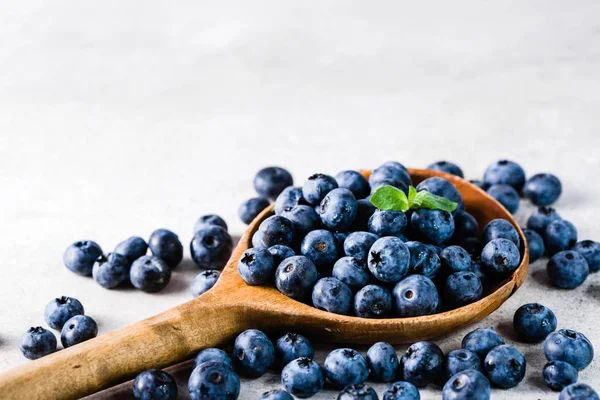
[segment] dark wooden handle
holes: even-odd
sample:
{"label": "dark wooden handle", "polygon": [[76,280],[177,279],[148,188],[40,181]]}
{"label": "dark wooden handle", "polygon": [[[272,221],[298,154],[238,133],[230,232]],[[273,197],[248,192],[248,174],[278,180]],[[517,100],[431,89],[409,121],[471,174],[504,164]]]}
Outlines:
{"label": "dark wooden handle", "polygon": [[209,292],[194,300],[155,316],[37,360],[26,363],[21,366],[0,374],[0,399],[76,399],[122,382],[149,368],[162,368],[192,357],[199,349],[221,345],[230,340],[241,331],[248,328],[249,322],[243,309],[238,306],[224,304]]}

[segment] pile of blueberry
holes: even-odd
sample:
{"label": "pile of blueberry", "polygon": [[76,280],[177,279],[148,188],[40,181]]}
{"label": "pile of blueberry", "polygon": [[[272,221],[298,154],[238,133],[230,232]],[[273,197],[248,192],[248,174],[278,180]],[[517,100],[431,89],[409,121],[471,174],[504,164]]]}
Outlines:
{"label": "pile of blueberry", "polygon": [[[94,319],[84,314],[84,308],[80,301],[75,298],[63,296],[54,299],[47,304],[44,315],[46,322],[51,328],[61,332],[60,337],[63,347],[66,348],[96,337],[98,332],[98,326]],[[57,351],[57,342],[56,338],[52,332],[40,326],[29,328],[27,332],[22,336],[20,343],[20,349],[23,355],[29,359],[37,359]]]}

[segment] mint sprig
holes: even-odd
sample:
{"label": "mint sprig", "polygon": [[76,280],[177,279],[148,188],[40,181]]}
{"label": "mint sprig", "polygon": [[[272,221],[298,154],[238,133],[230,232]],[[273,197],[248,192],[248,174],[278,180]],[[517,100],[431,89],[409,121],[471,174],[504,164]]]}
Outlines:
{"label": "mint sprig", "polygon": [[370,202],[376,207],[381,210],[396,210],[405,212],[410,209],[416,209],[423,208],[435,210],[441,210],[451,212],[455,210],[458,204],[444,197],[435,195],[427,191],[423,191],[417,192],[413,186],[409,186],[408,197],[404,192],[393,186],[387,185],[377,189],[370,198]]}

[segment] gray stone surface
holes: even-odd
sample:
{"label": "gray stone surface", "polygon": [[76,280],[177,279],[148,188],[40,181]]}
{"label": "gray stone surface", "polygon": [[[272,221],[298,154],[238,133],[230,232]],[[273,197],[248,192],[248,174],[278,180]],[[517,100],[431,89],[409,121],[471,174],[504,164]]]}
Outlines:
{"label": "gray stone surface", "polygon": [[[188,257],[164,292],[152,296],[131,290],[108,291],[64,269],[61,252],[73,241],[84,238],[97,240],[107,251],[132,234],[147,236],[158,227],[171,228],[188,244],[196,217],[209,211],[223,215],[237,235],[245,229],[235,216],[239,202],[253,195],[251,181],[255,171],[268,164],[286,165],[300,183],[312,173],[376,166],[389,158],[419,168],[441,158],[459,162],[469,179],[480,177],[486,165],[504,156],[521,162],[529,174],[546,171],[560,175],[566,191],[557,204],[560,213],[578,227],[581,238],[600,239],[598,223],[600,151],[600,33],[598,1],[482,2],[478,1],[372,2],[218,2],[103,1],[95,2],[5,0],[0,18],[0,222],[2,263],[0,329],[0,371],[28,362],[18,352],[19,337],[31,325],[43,325],[43,309],[51,298],[65,294],[79,298],[99,324],[101,335],[189,300],[189,284],[198,271]],[[495,326],[512,344],[511,315],[522,303],[539,301],[556,311],[560,327],[583,331],[599,350],[600,275],[596,274],[573,292],[549,288],[544,270],[546,259],[534,263],[524,287],[496,312],[474,326],[436,340],[446,352],[459,346],[463,334],[478,326]],[[513,390],[492,392],[495,399],[552,399],[558,396],[545,388],[539,374],[544,363],[541,346],[517,344],[529,362],[525,381]],[[266,389],[279,386],[277,373],[243,383],[242,399],[253,399]],[[597,360],[579,376],[600,390],[600,364]],[[117,388],[95,398],[128,398],[129,392]],[[423,399],[441,397],[438,388],[422,390]],[[177,372],[184,399],[187,370]],[[532,209],[524,205],[517,215],[523,222]],[[334,399],[334,391],[324,391],[314,398]],[[319,361],[332,346],[319,345]]]}

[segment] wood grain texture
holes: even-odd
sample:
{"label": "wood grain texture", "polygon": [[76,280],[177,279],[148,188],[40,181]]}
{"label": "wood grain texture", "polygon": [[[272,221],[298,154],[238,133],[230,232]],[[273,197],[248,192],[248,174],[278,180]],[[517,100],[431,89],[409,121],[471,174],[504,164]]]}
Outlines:
{"label": "wood grain texture", "polygon": [[510,213],[483,191],[458,177],[435,171],[411,169],[410,173],[415,184],[431,176],[441,176],[451,181],[462,194],[466,208],[477,219],[481,230],[491,219],[502,218],[510,221],[517,230],[523,244],[521,264],[511,277],[501,283],[488,296],[473,304],[435,315],[411,318],[395,318],[376,320],[338,315],[322,311],[284,296],[272,287],[246,286],[237,273],[237,263],[244,251],[251,247],[251,239],[261,222],[274,212],[272,206],[261,213],[248,227],[214,288],[200,297],[155,316],[5,372],[0,375],[0,399],[74,399],[93,393],[131,378],[145,369],[165,367],[189,358],[203,348],[223,345],[231,340],[240,332],[251,327],[268,331],[290,329],[308,334],[320,341],[332,341],[340,343],[372,343],[376,341],[395,343],[408,343],[447,334],[463,326],[479,321],[499,307],[523,282],[526,276],[529,262],[527,242],[522,231]]}

